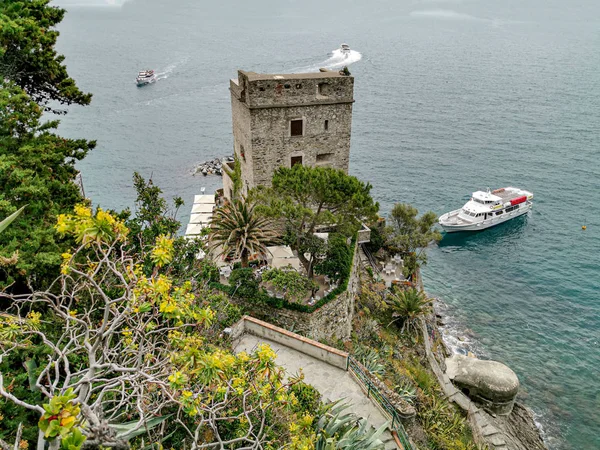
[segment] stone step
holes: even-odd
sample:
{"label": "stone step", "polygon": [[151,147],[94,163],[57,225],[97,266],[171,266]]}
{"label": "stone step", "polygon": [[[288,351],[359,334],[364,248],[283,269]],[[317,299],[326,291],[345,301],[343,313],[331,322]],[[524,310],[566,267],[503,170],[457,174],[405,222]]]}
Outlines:
{"label": "stone step", "polygon": [[506,443],[502,435],[500,434],[493,434],[495,435],[488,436],[484,439],[491,444],[492,448],[497,449],[506,448]]}

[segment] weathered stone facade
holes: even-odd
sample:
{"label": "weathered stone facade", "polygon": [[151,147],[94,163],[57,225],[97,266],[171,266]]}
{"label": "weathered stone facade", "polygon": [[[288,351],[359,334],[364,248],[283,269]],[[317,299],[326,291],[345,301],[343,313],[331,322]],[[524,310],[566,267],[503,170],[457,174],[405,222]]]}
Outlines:
{"label": "weathered stone facade", "polygon": [[[354,78],[330,71],[316,73],[277,75],[238,71],[238,80],[231,80],[230,85],[232,109],[232,122],[234,141],[234,152],[241,161],[244,192],[258,185],[270,185],[274,171],[281,166],[288,167],[296,163],[312,166],[328,166],[348,171],[349,161]],[[225,196],[231,195],[225,188]]]}

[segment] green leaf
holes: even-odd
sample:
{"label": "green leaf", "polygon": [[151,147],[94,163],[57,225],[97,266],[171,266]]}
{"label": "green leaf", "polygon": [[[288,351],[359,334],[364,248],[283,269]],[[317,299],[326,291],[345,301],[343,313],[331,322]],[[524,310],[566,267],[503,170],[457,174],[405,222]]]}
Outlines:
{"label": "green leaf", "polygon": [[110,424],[109,427],[117,432],[117,438],[128,440],[143,434],[160,424],[173,415],[169,414],[170,415],[155,417],[149,420],[140,426],[139,421],[134,421],[117,424]]}
{"label": "green leaf", "polygon": [[37,378],[35,374],[35,370],[39,367],[34,359],[29,359],[25,361],[24,365],[27,371],[30,389],[33,392],[37,391],[40,389],[36,386],[36,382]]}
{"label": "green leaf", "polygon": [[21,213],[25,208],[28,205],[24,205],[24,206],[0,222],[0,232],[1,232],[9,226]]}

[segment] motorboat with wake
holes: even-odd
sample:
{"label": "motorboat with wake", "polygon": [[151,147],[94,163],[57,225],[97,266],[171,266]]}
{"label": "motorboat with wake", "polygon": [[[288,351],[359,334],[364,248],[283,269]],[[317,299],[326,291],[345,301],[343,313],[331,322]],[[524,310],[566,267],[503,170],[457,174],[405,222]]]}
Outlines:
{"label": "motorboat with wake", "polygon": [[136,78],[136,82],[138,86],[142,86],[155,82],[157,79],[157,75],[156,75],[154,70],[148,69],[147,70],[141,71],[139,72],[137,77]]}
{"label": "motorboat with wake", "polygon": [[477,191],[473,193],[471,199],[460,209],[449,212],[440,216],[438,222],[446,232],[469,231],[474,231],[486,229],[527,213],[532,207],[533,193],[528,191],[512,187],[506,187],[490,191]]}
{"label": "motorboat with wake", "polygon": [[340,50],[345,59],[346,58],[350,55],[351,50],[348,44],[342,43],[340,47]]}

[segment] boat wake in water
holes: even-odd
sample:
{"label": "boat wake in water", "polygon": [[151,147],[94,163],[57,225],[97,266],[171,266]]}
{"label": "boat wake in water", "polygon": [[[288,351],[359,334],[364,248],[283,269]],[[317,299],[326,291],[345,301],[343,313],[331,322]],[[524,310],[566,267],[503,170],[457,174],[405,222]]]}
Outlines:
{"label": "boat wake in water", "polygon": [[157,80],[165,79],[169,77],[175,70],[175,69],[181,65],[185,64],[188,62],[189,58],[185,58],[180,61],[173,63],[169,65],[162,71],[158,71],[156,72],[157,78]]}
{"label": "boat wake in water", "polygon": [[320,63],[297,68],[290,70],[291,74],[292,73],[317,72],[320,68],[324,68],[334,70],[343,68],[344,66],[348,66],[361,60],[363,55],[358,51],[352,50],[346,55],[339,49],[331,51],[331,56],[326,60]]}

